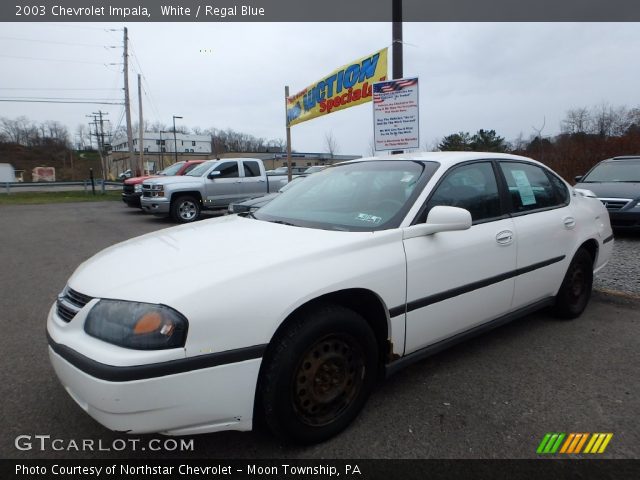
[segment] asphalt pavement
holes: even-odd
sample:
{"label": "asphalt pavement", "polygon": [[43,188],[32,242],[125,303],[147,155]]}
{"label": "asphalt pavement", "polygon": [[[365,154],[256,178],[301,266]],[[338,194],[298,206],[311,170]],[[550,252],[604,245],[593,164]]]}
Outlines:
{"label": "asphalt pavement", "polygon": [[[113,202],[44,205],[0,206],[0,350],[4,368],[0,370],[1,415],[0,458],[168,458],[172,457],[321,459],[328,458],[537,458],[536,448],[547,432],[613,432],[613,437],[602,458],[640,458],[640,303],[631,288],[625,295],[596,292],[586,312],[576,321],[557,321],[542,311],[466,342],[401,371],[378,387],[357,420],[344,433],[322,444],[309,447],[295,447],[281,443],[265,432],[228,432],[193,436],[192,451],[150,451],[150,440],[167,440],[159,435],[133,436],[141,441],[134,451],[129,437],[106,430],[82,411],[61,387],[49,363],[45,333],[46,313],[76,266],[108,245],[173,224]],[[625,250],[639,262],[640,237],[625,237]],[[140,258],[140,265],[121,265],[122,278],[151,259]],[[86,439],[93,441],[93,449],[72,448]],[[625,268],[624,275],[639,278],[637,266]],[[50,440],[58,439],[61,450],[53,450]],[[36,435],[51,436],[47,441],[36,440]],[[615,278],[615,268],[602,273]],[[607,290],[616,290],[616,282],[608,283]],[[124,438],[128,446],[120,450]]]}

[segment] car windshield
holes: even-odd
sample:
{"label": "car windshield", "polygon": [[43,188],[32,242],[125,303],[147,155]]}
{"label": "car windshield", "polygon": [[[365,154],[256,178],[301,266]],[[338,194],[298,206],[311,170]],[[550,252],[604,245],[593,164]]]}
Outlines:
{"label": "car windshield", "polygon": [[376,160],[343,164],[317,173],[308,177],[292,186],[254,214],[256,219],[297,226],[332,230],[355,231],[369,231],[393,228],[398,226],[426,182],[439,166],[436,162],[424,162],[423,161],[399,160]]}
{"label": "car windshield", "polygon": [[278,190],[281,193],[286,191],[307,177],[295,177],[293,179]]}
{"label": "car windshield", "polygon": [[199,177],[204,175],[218,160],[209,160],[199,165],[185,175],[190,176]]}
{"label": "car windshield", "polygon": [[179,170],[183,166],[184,162],[178,162],[166,168],[157,174],[161,175],[168,176],[175,175],[176,175]]}
{"label": "car windshield", "polygon": [[636,160],[620,160],[600,163],[580,181],[586,183],[607,182],[640,182],[640,159]]}

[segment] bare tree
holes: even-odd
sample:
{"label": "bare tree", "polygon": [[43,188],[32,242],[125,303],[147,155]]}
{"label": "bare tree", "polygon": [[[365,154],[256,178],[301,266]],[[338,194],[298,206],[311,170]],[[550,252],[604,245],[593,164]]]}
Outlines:
{"label": "bare tree", "polygon": [[162,131],[167,131],[168,127],[164,124],[156,121],[150,124],[147,131],[156,133]]}
{"label": "bare tree", "polygon": [[569,110],[567,113],[566,117],[561,123],[561,129],[562,133],[572,134],[581,133],[586,133],[590,122],[590,116],[587,108],[582,107]]}
{"label": "bare tree", "polygon": [[332,132],[328,131],[330,132],[326,132],[324,137],[325,143],[325,148],[327,152],[333,158],[334,154],[336,154],[338,149],[338,144]]}

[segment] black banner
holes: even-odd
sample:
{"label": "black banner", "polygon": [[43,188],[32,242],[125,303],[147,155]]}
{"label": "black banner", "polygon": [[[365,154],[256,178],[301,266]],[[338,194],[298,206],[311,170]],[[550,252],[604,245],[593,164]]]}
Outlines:
{"label": "black banner", "polygon": [[343,479],[382,480],[394,479],[411,480],[471,479],[512,480],[521,478],[542,479],[578,478],[586,480],[595,479],[601,480],[612,479],[620,480],[640,478],[640,460],[285,460],[269,460],[178,459],[170,460],[0,460],[0,476],[3,480],[53,478],[81,480],[110,479],[193,479],[216,478],[238,479],[297,478],[322,479],[339,477]]}
{"label": "black banner", "polygon": [[[0,21],[6,22],[255,22],[391,22],[391,0],[200,0],[170,0],[166,1],[148,0],[92,0],[17,0],[13,2],[0,1]],[[640,3],[636,0],[538,0],[534,2],[523,2],[511,0],[402,0],[403,22],[541,22],[545,21],[590,22],[627,22],[640,21]]]}

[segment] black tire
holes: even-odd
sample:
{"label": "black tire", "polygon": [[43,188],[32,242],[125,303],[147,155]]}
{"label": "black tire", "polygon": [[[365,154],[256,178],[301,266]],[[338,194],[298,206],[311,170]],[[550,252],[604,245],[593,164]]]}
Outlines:
{"label": "black tire", "polygon": [[581,247],[576,253],[572,260],[556,297],[553,312],[557,317],[567,319],[572,319],[580,316],[585,309],[589,301],[591,295],[593,279],[593,259],[588,251]]}
{"label": "black tire", "polygon": [[201,208],[200,203],[195,197],[184,195],[175,199],[171,204],[170,212],[172,220],[178,223],[188,223],[197,220],[200,216]]}
{"label": "black tire", "polygon": [[339,433],[353,421],[364,405],[375,383],[378,357],[376,339],[367,322],[358,314],[341,306],[325,305],[300,315],[276,337],[266,357],[258,399],[262,402],[264,421],[274,434],[285,441],[306,444],[321,442]]}

